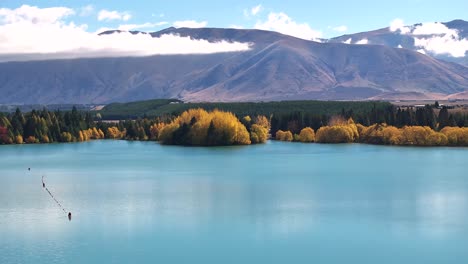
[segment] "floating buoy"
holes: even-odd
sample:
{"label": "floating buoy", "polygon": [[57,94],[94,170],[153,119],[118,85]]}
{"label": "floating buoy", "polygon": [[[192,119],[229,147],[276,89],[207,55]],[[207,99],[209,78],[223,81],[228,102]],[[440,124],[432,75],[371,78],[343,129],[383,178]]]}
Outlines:
{"label": "floating buoy", "polygon": [[[47,191],[50,196],[62,210],[65,213],[67,213],[67,212],[63,206],[61,204],[54,196],[49,190],[46,186],[45,188],[44,176],[42,176],[42,180],[43,188]],[[72,216],[71,212],[68,212],[67,217],[68,217],[69,221],[71,221]]]}

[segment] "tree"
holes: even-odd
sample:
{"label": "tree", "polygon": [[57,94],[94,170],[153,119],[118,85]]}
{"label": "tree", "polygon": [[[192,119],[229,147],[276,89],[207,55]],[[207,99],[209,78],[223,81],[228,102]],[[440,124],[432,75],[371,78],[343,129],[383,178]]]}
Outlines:
{"label": "tree", "polygon": [[268,137],[268,132],[266,128],[257,124],[254,124],[251,126],[250,139],[253,145],[254,144],[264,143],[267,141]]}
{"label": "tree", "polygon": [[444,107],[440,110],[438,118],[438,122],[439,126],[438,127],[439,129],[443,129],[445,127],[450,125],[449,115],[448,110],[446,107]]}
{"label": "tree", "polygon": [[302,129],[299,135],[299,141],[302,142],[314,142],[315,140],[315,133],[313,129],[309,127],[305,127],[307,128]]}
{"label": "tree", "polygon": [[[160,137],[160,141],[164,144],[193,145],[206,145],[211,146],[224,145],[251,144],[250,135],[245,126],[232,113],[215,110],[210,113],[202,109],[191,109],[184,112],[163,128]],[[247,119],[243,121],[249,121]]]}
{"label": "tree", "polygon": [[293,139],[293,135],[291,131],[286,131],[278,130],[276,133],[276,140],[283,141],[292,141]]}

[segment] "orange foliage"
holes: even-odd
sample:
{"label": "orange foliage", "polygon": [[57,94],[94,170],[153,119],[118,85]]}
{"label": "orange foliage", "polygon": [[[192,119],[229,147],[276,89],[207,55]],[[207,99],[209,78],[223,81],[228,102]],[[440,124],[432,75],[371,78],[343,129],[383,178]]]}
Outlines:
{"label": "orange foliage", "polygon": [[250,137],[251,141],[253,144],[264,143],[267,141],[268,137],[268,130],[264,127],[257,124],[253,124],[251,127]]}
{"label": "orange foliage", "polygon": [[107,130],[107,138],[114,139],[120,139],[124,137],[125,136],[125,132],[121,132],[118,128],[118,127],[113,126],[115,127],[109,127]]}
{"label": "orange foliage", "polygon": [[159,135],[161,143],[168,144],[193,145],[242,145],[251,143],[249,134],[246,128],[237,118],[234,114],[217,110],[210,112],[200,109],[191,109],[184,112],[169,124],[163,127]]}
{"label": "orange foliage", "polygon": [[30,137],[26,138],[25,142],[30,144],[37,143],[37,141],[35,137],[33,136],[28,136]]}
{"label": "orange foliage", "polygon": [[165,125],[165,123],[157,123],[150,126],[150,139],[158,141],[160,137],[161,132]]}
{"label": "orange foliage", "polygon": [[445,135],[447,137],[448,143],[449,145],[458,146],[468,146],[468,127],[462,127],[464,128],[456,127],[444,127],[441,131],[441,133]]}
{"label": "orange foliage", "polygon": [[21,135],[17,135],[15,138],[15,143],[18,144],[23,144],[23,137]]}
{"label": "orange foliage", "polygon": [[358,128],[352,119],[346,120],[337,118],[331,123],[335,125],[328,126],[324,126],[319,129],[316,134],[315,141],[321,143],[349,143],[357,141],[359,139],[359,135]]}
{"label": "orange foliage", "polygon": [[276,133],[276,140],[285,141],[293,141],[293,135],[291,131],[286,131],[278,130]]}
{"label": "orange foliage", "polygon": [[307,128],[302,129],[298,137],[298,141],[303,142],[314,142],[315,140],[315,133],[313,129],[309,127],[305,127]]}

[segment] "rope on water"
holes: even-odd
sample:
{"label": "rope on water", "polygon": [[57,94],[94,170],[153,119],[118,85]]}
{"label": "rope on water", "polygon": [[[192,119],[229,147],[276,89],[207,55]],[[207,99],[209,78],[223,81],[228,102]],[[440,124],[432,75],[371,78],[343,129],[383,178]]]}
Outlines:
{"label": "rope on water", "polygon": [[68,214],[64,207],[61,204],[54,196],[45,185],[44,178],[44,176],[42,176],[43,189],[44,187],[45,189],[51,197],[63,211],[64,213]]}

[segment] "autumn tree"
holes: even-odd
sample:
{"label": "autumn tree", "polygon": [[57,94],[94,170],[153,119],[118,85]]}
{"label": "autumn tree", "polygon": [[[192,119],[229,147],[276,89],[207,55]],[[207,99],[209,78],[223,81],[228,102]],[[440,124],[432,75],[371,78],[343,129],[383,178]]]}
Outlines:
{"label": "autumn tree", "polygon": [[250,136],[245,126],[232,113],[215,110],[210,113],[202,109],[191,109],[184,112],[170,123],[163,128],[160,135],[160,141],[164,144],[189,145],[205,145],[209,146],[222,145],[242,145],[251,143]]}
{"label": "autumn tree", "polygon": [[278,130],[276,133],[276,137],[275,135],[276,140],[283,141],[293,141],[293,135],[291,131],[286,131]]}
{"label": "autumn tree", "polygon": [[307,128],[302,129],[299,135],[298,140],[301,142],[308,142],[306,143],[314,142],[315,140],[315,133],[313,129],[309,127],[305,127]]}
{"label": "autumn tree", "polygon": [[250,139],[253,145],[254,144],[264,143],[267,141],[268,137],[268,130],[264,127],[260,125],[256,124],[251,125]]}

